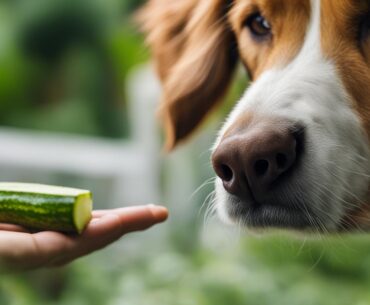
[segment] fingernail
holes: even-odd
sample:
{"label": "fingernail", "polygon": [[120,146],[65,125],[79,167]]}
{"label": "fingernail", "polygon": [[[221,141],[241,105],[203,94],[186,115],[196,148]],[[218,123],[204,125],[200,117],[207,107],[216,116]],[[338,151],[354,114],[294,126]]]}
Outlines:
{"label": "fingernail", "polygon": [[156,219],[156,221],[161,222],[165,221],[168,217],[168,209],[162,206],[155,205],[153,204],[148,205],[148,206],[155,217]]}

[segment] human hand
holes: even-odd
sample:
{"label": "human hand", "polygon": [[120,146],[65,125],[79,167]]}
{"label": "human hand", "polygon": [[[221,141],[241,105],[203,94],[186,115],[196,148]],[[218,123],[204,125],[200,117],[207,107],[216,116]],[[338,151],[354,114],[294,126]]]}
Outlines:
{"label": "human hand", "polygon": [[147,206],[137,206],[121,208],[110,210],[101,210],[93,211],[93,217],[84,232],[80,235],[67,235],[62,233],[51,231],[44,231],[32,233],[19,226],[8,224],[0,224],[0,272],[3,270],[26,270],[44,267],[51,267],[64,265],[80,257],[102,248],[115,241],[127,233],[137,231],[145,230],[158,223],[165,221],[168,215],[167,209],[160,206],[149,205]]}

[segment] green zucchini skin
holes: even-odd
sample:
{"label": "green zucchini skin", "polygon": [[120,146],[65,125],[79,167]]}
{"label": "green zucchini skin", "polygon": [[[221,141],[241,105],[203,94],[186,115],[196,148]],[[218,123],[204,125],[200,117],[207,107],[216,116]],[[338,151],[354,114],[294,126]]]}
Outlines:
{"label": "green zucchini skin", "polygon": [[53,230],[71,232],[75,231],[72,214],[73,212],[74,199],[70,197],[54,196],[47,195],[41,196],[37,194],[17,194],[4,192],[0,192],[0,221],[17,224],[21,224],[26,227],[38,229],[46,228]]}
{"label": "green zucchini skin", "polygon": [[0,193],[0,222],[16,224],[21,225],[27,228],[39,230],[49,230],[73,233],[81,233],[91,216],[91,208],[90,215],[84,216],[85,220],[82,228],[76,222],[75,210],[77,203],[81,197],[88,197],[91,204],[91,194],[87,191],[74,195],[68,194],[64,195],[60,194],[55,195],[48,193],[35,193],[20,191],[7,191],[1,188]]}

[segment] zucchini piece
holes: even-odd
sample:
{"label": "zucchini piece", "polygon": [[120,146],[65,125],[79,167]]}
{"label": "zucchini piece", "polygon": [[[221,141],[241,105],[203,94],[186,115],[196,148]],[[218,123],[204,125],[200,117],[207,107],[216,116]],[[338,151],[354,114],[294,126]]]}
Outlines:
{"label": "zucchini piece", "polygon": [[38,184],[24,183],[20,183],[0,182],[0,222],[4,222],[21,225],[28,228],[46,230],[76,233],[82,233],[87,224],[91,220],[92,204],[92,196],[90,191],[78,189]]}

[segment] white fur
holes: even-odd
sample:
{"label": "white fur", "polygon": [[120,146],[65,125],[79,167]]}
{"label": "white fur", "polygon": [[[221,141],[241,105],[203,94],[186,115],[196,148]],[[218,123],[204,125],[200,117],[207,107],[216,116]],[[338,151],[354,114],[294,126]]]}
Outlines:
{"label": "white fur", "polygon": [[[320,0],[311,0],[312,8],[312,17],[302,49],[293,61],[283,68],[269,70],[264,72],[257,81],[253,83],[232,111],[220,132],[214,148],[218,146],[224,133],[239,117],[248,112],[252,112],[254,120],[265,120],[272,117],[282,118],[289,122],[301,122],[306,128],[305,156],[303,162],[304,166],[299,175],[299,181],[294,181],[291,186],[291,191],[304,190],[309,205],[316,211],[316,215],[328,230],[335,229],[346,210],[360,204],[361,199],[365,196],[369,183],[370,165],[370,156],[368,143],[359,119],[351,106],[351,101],[337,73],[333,63],[322,56],[320,37]],[[231,221],[226,212],[230,200],[220,181],[219,177],[216,182],[217,205],[219,214],[224,221]]]}

